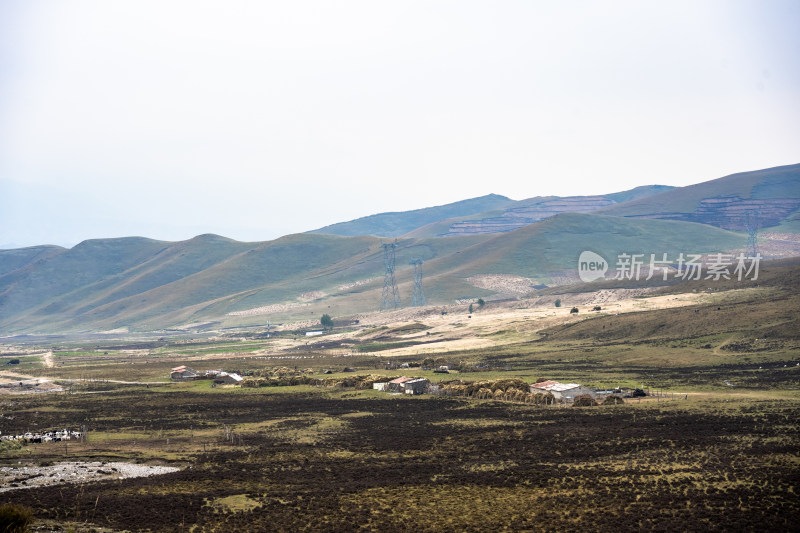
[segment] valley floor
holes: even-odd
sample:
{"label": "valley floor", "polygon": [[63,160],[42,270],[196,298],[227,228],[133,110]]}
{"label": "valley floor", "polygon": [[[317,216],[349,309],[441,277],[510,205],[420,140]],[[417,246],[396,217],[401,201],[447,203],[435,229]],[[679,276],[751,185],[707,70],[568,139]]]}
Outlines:
{"label": "valley floor", "polygon": [[[0,435],[84,427],[87,437],[79,441],[32,443],[0,440],[0,466],[8,473],[0,502],[29,506],[41,528],[83,531],[329,531],[662,530],[790,530],[800,519],[797,495],[800,458],[800,294],[792,272],[785,282],[733,290],[604,291],[560,295],[561,307],[554,307],[552,294],[535,300],[490,303],[469,313],[466,306],[406,310],[361,315],[357,324],[308,338],[302,330],[221,332],[204,336],[132,336],[17,340],[0,348],[0,361],[17,361],[0,369]],[[486,383],[502,389],[549,379],[595,387],[643,387],[663,394],[620,404],[585,407],[538,405],[470,396],[394,395],[358,385],[399,376],[425,377],[438,384]],[[171,383],[169,370],[180,365],[242,373],[252,387],[215,386],[211,380]],[[57,474],[64,463],[99,464],[105,478],[69,480]],[[178,468],[158,476],[127,478],[106,465],[119,464]],[[32,392],[44,383],[61,392],[19,394],[23,381]],[[37,473],[37,489],[25,489],[31,471]],[[442,364],[453,370],[448,374],[433,373]],[[327,386],[292,385],[293,380]]]}

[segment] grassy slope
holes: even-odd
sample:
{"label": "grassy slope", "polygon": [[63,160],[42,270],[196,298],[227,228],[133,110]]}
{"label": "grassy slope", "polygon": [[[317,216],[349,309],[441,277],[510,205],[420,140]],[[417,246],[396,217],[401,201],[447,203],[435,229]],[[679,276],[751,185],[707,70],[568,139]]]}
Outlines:
{"label": "grassy slope", "polygon": [[66,251],[63,247],[48,245],[37,246],[18,249],[0,250],[0,277],[18,269],[23,268],[37,261],[50,258]]}
{"label": "grassy slope", "polygon": [[[50,330],[83,328],[110,329],[125,326],[148,329],[195,321],[219,319],[229,312],[284,302],[297,302],[302,293],[319,290],[332,295],[322,303],[335,306],[337,315],[374,309],[380,297],[384,270],[381,240],[373,237],[343,237],[328,235],[298,234],[263,243],[240,243],[214,236],[204,236],[178,244],[138,239],[121,239],[116,242],[101,241],[78,247],[30,270],[5,297],[6,320],[0,321],[0,328],[15,331],[43,328]],[[480,273],[514,274],[547,281],[549,271],[575,268],[578,255],[585,249],[597,251],[612,261],[619,252],[659,253],[706,252],[742,247],[743,239],[740,235],[697,224],[655,220],[633,220],[567,213],[502,235],[425,239],[405,239],[398,242],[396,278],[403,298],[407,304],[413,287],[409,259],[423,258],[426,294],[431,303],[449,303],[456,298],[489,295],[467,283],[464,278]],[[340,285],[371,279],[370,283],[343,292]],[[313,307],[307,311],[312,314],[327,307]]]}
{"label": "grassy slope", "polygon": [[679,188],[656,195],[601,209],[596,213],[617,216],[629,216],[674,213],[693,213],[702,199],[723,196],[737,196],[744,199],[760,199],[790,197],[800,197],[800,164],[796,164],[749,172],[739,173],[694,185]]}
{"label": "grassy slope", "polygon": [[465,276],[481,273],[513,274],[542,279],[551,271],[577,268],[577,258],[583,250],[592,250],[613,261],[619,253],[668,253],[671,258],[681,252],[694,253],[711,252],[741,247],[745,241],[741,235],[699,224],[656,220],[632,220],[588,214],[565,213],[505,234],[497,235],[483,243],[465,250],[457,257],[443,258],[437,267]]}
{"label": "grassy slope", "polygon": [[[428,302],[432,304],[453,303],[454,299],[492,296],[492,291],[476,288],[465,279],[477,274],[511,274],[529,277],[539,282],[550,283],[549,272],[577,268],[577,258],[582,250],[589,249],[600,253],[614,262],[617,254],[624,251],[632,253],[668,252],[673,259],[680,252],[693,253],[710,252],[744,247],[745,238],[738,234],[699,224],[673,221],[639,220],[580,214],[562,214],[508,233],[467,238],[461,237],[399,241],[396,278],[403,304],[408,305],[413,291],[412,272],[405,259],[411,256],[419,256],[425,259],[423,285]],[[300,311],[275,314],[275,319],[294,320],[327,312],[340,316],[376,309],[381,299],[382,279],[381,265],[376,262],[372,267],[373,283],[359,288],[343,297],[331,297]],[[418,253],[425,245],[438,252],[427,255]],[[440,246],[451,242],[455,244],[448,253]]]}
{"label": "grassy slope", "polygon": [[382,213],[360,218],[355,220],[331,225],[313,231],[310,233],[332,234],[346,236],[371,235],[387,237],[397,237],[407,233],[417,228],[440,220],[458,216],[462,216],[505,207],[515,202],[501,195],[490,194],[485,196],[456,202],[449,204],[409,211]]}
{"label": "grassy slope", "polygon": [[39,262],[30,264],[0,277],[0,292],[3,296],[0,302],[0,316],[8,316],[36,306],[77,289],[123,272],[147,260],[167,247],[169,243],[136,237],[115,239],[102,239],[85,241],[69,250]]}

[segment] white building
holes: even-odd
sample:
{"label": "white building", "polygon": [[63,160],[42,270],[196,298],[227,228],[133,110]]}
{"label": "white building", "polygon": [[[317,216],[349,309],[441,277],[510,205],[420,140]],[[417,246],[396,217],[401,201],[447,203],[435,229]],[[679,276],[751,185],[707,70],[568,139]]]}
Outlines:
{"label": "white building", "polygon": [[575,397],[587,395],[593,398],[595,394],[593,390],[576,383],[571,383],[565,384],[549,380],[530,385],[530,393],[541,393],[550,392],[556,400],[570,402],[574,401]]}

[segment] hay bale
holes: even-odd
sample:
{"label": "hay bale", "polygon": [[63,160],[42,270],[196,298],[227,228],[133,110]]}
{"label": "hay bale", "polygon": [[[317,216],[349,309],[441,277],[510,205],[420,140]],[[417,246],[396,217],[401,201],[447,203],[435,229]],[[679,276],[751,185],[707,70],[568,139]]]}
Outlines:
{"label": "hay bale", "polygon": [[599,405],[592,397],[588,395],[579,395],[574,400],[573,407],[590,407]]}
{"label": "hay bale", "polygon": [[606,397],[602,403],[602,405],[612,405],[623,404],[625,403],[622,397],[611,395],[607,397]]}

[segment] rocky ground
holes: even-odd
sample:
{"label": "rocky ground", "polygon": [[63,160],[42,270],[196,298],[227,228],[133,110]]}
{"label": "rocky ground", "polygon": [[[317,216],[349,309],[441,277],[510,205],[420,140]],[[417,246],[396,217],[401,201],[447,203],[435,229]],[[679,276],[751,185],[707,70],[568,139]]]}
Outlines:
{"label": "rocky ground", "polygon": [[121,479],[152,476],[174,472],[180,470],[174,467],[134,464],[121,462],[61,462],[50,465],[32,465],[4,466],[0,467],[0,493],[21,488],[30,488],[56,485],[66,483],[80,483],[110,479]]}

